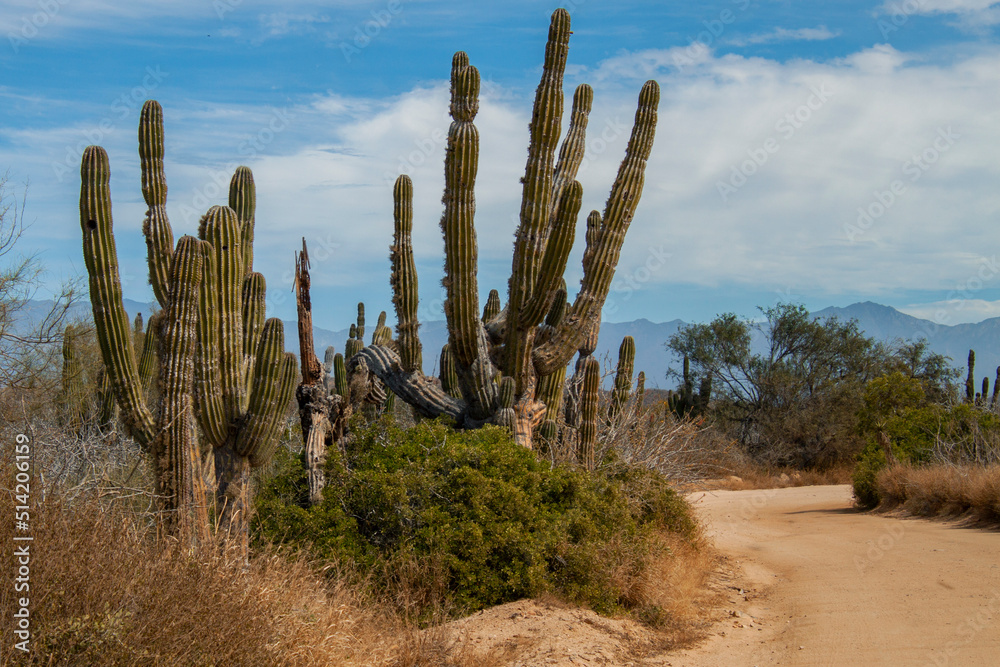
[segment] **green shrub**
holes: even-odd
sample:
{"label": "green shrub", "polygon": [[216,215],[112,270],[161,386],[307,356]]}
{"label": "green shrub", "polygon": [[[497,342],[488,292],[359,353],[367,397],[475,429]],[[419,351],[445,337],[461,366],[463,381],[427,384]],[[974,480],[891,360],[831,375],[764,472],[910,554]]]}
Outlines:
{"label": "green shrub", "polygon": [[865,391],[863,408],[859,415],[860,429],[867,443],[859,456],[853,476],[854,495],[858,505],[865,509],[877,506],[881,500],[875,484],[876,476],[887,464],[885,453],[878,441],[878,432],[883,431],[888,435],[892,452],[899,463],[917,466],[928,463],[936,446],[939,452],[947,452],[957,462],[974,457],[983,442],[984,434],[1000,432],[1000,417],[967,404],[948,406],[928,403],[918,380],[906,377],[899,372],[870,381]]}
{"label": "green shrub", "polygon": [[458,432],[439,422],[423,422],[407,431],[386,420],[357,430],[343,454],[331,453],[326,469],[328,482],[321,505],[306,509],[307,483],[301,462],[290,455],[278,456],[275,476],[266,483],[257,500],[258,539],[309,549],[322,558],[355,562],[378,585],[389,589],[425,587],[422,603],[443,602],[456,611],[467,612],[549,591],[605,613],[628,608],[649,615],[630,595],[623,571],[640,578],[662,532],[673,532],[693,541],[696,529],[685,502],[654,472],[617,465],[606,466],[611,471],[595,473],[549,464],[513,442],[506,431],[494,427]]}

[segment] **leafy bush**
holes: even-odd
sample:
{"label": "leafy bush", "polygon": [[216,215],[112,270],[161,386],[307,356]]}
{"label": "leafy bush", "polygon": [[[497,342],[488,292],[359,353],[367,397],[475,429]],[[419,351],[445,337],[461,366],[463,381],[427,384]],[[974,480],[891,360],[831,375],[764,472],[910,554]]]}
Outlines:
{"label": "leafy bush", "polygon": [[868,442],[858,458],[853,478],[854,494],[859,506],[866,508],[876,507],[881,499],[876,482],[879,472],[887,466],[886,455],[883,447],[878,440],[880,432],[888,436],[892,454],[899,463],[918,466],[928,463],[937,454],[945,450],[954,462],[976,458],[983,444],[984,434],[1000,432],[1000,417],[967,404],[947,406],[928,403],[920,381],[897,372],[869,382],[864,395],[864,406],[859,415],[860,430]]}
{"label": "leafy bush", "polygon": [[620,465],[606,466],[611,472],[591,473],[542,461],[532,452],[516,445],[505,430],[493,427],[459,433],[440,422],[423,422],[407,431],[386,420],[359,429],[342,455],[332,452],[326,470],[328,482],[322,504],[306,508],[307,482],[302,463],[289,454],[278,457],[276,474],[262,489],[257,502],[258,539],[305,548],[330,561],[353,561],[381,587],[405,591],[407,600],[424,612],[441,603],[464,613],[548,591],[603,612],[632,609],[640,616],[656,616],[633,590],[648,563],[664,554],[656,549],[662,533],[676,533],[693,542],[696,530],[685,503],[661,477],[649,471]]}

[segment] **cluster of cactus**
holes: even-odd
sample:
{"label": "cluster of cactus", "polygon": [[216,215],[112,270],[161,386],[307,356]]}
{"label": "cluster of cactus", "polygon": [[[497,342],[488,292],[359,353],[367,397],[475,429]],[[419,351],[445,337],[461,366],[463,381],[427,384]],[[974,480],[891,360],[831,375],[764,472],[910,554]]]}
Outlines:
{"label": "cluster of cactus", "polygon": [[1000,389],[1000,366],[997,367],[996,376],[994,383],[992,397],[990,393],[989,378],[985,375],[982,380],[980,393],[975,391],[975,351],[970,349],[967,364],[968,370],[965,385],[965,402],[970,404],[995,409],[998,403],[998,389]]}
{"label": "cluster of cactus", "polygon": [[[450,112],[453,119],[448,135],[445,168],[444,213],[440,221],[445,243],[445,313],[448,325],[448,353],[453,360],[454,378],[448,370],[451,393],[439,382],[422,374],[417,319],[417,284],[411,245],[413,186],[408,176],[400,176],[393,190],[395,233],[391,248],[393,301],[396,309],[398,340],[396,349],[379,345],[368,346],[348,361],[349,372],[361,364],[424,416],[447,415],[464,429],[507,420],[512,409],[514,438],[530,449],[553,404],[543,388],[546,378],[564,370],[576,352],[596,332],[627,229],[631,222],[643,188],[645,165],[653,143],[660,87],[649,80],[641,90],[633,130],[603,215],[595,210],[589,216],[581,286],[572,304],[566,304],[563,277],[573,243],[583,187],[574,179],[584,156],[586,127],[593,97],[591,87],[582,84],[575,92],[568,132],[556,157],[563,113],[562,85],[570,34],[570,16],[563,8],[552,14],[541,81],[536,92],[521,205],[506,307],[500,310],[499,297],[489,300],[480,316],[474,190],[479,154],[479,135],[473,121],[478,111],[480,78],[463,51],[452,59]],[[506,408],[500,378],[513,383],[513,406]]]}
{"label": "cluster of cactus", "polygon": [[[112,223],[109,160],[103,148],[90,145],[82,154],[80,215],[95,327],[110,388],[117,400],[123,425],[129,434],[155,458],[156,487],[168,531],[193,544],[208,538],[209,504],[213,504],[221,532],[246,542],[251,469],[268,463],[277,444],[275,436],[294,388],[296,359],[283,351],[283,328],[280,319],[264,319],[264,276],[252,271],[255,191],[251,170],[240,166],[231,180],[228,206],[213,206],[199,223],[198,237],[184,236],[175,244],[166,212],[167,187],[163,167],[163,117],[161,105],[150,99],[142,107],[138,134],[143,196],[148,208],[143,228],[147,246],[150,282],[161,310],[147,329],[143,354],[138,360],[124,309]],[[158,348],[156,400],[146,396],[153,375],[153,340]]]}
{"label": "cluster of cactus", "polygon": [[711,400],[712,382],[712,375],[705,375],[700,380],[698,393],[694,394],[694,384],[690,368],[689,358],[686,354],[683,359],[682,383],[680,391],[668,391],[667,407],[677,417],[691,416],[695,417],[703,415],[706,411]]}

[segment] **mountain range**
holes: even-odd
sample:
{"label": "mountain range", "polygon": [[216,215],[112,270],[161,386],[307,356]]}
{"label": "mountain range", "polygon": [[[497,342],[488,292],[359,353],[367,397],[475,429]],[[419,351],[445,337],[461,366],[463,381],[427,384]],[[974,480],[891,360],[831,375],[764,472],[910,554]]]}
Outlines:
{"label": "mountain range", "polygon": [[[953,366],[964,370],[969,349],[976,350],[977,388],[983,376],[989,376],[992,385],[996,369],[1000,364],[1000,318],[991,318],[978,323],[942,325],[905,314],[891,307],[864,301],[845,307],[830,307],[811,313],[815,317],[836,317],[841,320],[856,319],[860,329],[868,336],[886,342],[926,338],[932,351],[951,357]],[[601,327],[596,355],[602,362],[606,372],[605,385],[610,385],[617,359],[618,348],[624,336],[631,335],[636,343],[635,371],[645,371],[648,388],[670,389],[678,385],[677,379],[666,377],[670,367],[680,370],[680,360],[673,357],[665,346],[666,340],[687,323],[678,319],[660,323],[639,319],[622,323],[604,322]],[[447,339],[447,329],[444,321],[430,321],[420,327],[425,373],[436,372],[440,351]],[[316,327],[313,333],[318,356],[322,359],[325,349],[331,345],[342,353],[349,329],[331,330]],[[23,312],[21,322],[37,322],[52,303],[43,301],[31,301]],[[285,349],[297,352],[296,322],[285,321]],[[126,299],[124,305],[131,318],[140,311],[148,321],[150,310],[149,305]],[[84,302],[75,306],[72,315],[77,318],[89,318],[90,305]],[[376,317],[368,317],[371,321],[366,330],[366,339],[370,339]]]}

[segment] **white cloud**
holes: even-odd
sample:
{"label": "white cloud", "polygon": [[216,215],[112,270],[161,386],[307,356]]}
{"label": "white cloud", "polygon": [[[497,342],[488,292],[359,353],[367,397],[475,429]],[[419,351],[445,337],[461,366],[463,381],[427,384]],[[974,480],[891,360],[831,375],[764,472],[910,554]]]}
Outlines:
{"label": "white cloud", "polygon": [[897,307],[898,310],[912,316],[928,320],[932,322],[951,325],[965,323],[977,323],[986,319],[1000,317],[1000,301],[989,301],[978,299],[956,299],[954,300],[910,305]]}
{"label": "white cloud", "polygon": [[879,26],[884,32],[901,27],[911,15],[942,15],[957,17],[953,24],[970,32],[981,32],[988,27],[1000,23],[1000,3],[995,0],[887,0],[877,10],[887,24]]}
{"label": "white cloud", "polygon": [[840,31],[834,32],[822,25],[815,28],[802,28],[792,30],[778,27],[769,32],[751,35],[746,37],[730,39],[727,43],[736,46],[742,46],[777,42],[798,41],[820,41],[832,39],[840,35]]}
{"label": "white cloud", "polygon": [[[579,174],[585,195],[583,211],[602,210],[629,136],[638,91],[645,78],[658,78],[662,91],[657,138],[648,167],[643,195],[623,250],[613,296],[622,309],[616,319],[630,319],[627,278],[655,294],[679,283],[707,286],[750,286],[769,293],[882,295],[920,290],[949,290],[977,275],[982,260],[1000,248],[999,129],[994,112],[1000,105],[1000,49],[992,48],[948,64],[930,63],[883,45],[831,62],[777,61],[705,52],[690,66],[676,67],[673,50],[621,53],[567,79],[567,95],[582,78],[595,86],[587,167]],[[292,253],[302,235],[315,247],[313,279],[316,286],[381,289],[383,308],[388,304],[388,249],[392,233],[391,182],[401,170],[412,175],[415,188],[415,242],[424,301],[440,294],[442,243],[439,229],[448,98],[446,82],[439,80],[383,100],[327,94],[293,102],[285,109],[176,100],[165,106],[170,211],[177,235],[192,232],[181,207],[222,202],[226,167],[243,161],[253,167],[258,187],[257,262],[275,293],[288,295]],[[481,137],[477,222],[482,288],[505,290],[524,167],[531,102],[495,84],[484,98],[477,121]],[[87,124],[44,131],[4,132],[0,161],[37,174],[28,203],[46,219],[64,219],[79,191],[72,176],[55,184],[51,164],[83,138]],[[138,230],[144,208],[139,197],[133,113],[103,141],[111,155],[116,219],[137,258],[124,271],[143,276],[144,248]],[[578,277],[582,232],[571,263],[570,288]],[[71,223],[55,233],[72,240],[78,232]],[[990,275],[982,287],[1000,287],[1000,276]],[[106,109],[90,109],[84,117],[99,119]]]}

